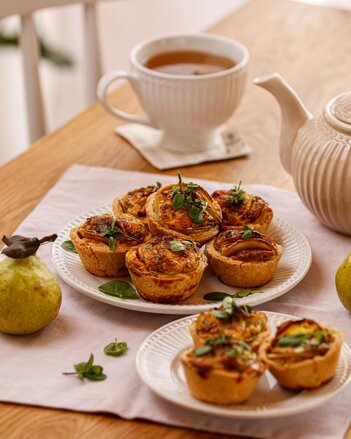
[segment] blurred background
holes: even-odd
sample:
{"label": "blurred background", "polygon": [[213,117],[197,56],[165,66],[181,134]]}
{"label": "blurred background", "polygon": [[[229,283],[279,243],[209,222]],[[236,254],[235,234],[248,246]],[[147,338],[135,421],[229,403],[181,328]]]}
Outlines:
{"label": "blurred background", "polygon": [[[128,69],[130,51],[135,44],[145,38],[163,33],[204,30],[233,10],[240,7],[249,0],[117,0],[98,4],[98,21],[103,73],[115,69]],[[81,5],[70,5],[41,11],[35,14],[37,31],[45,46],[47,58],[41,60],[40,69],[47,127],[48,131],[54,130],[81,112],[85,108],[83,79],[84,75],[83,50],[83,18]],[[24,86],[22,74],[22,62],[20,49],[15,45],[19,29],[19,18],[14,16],[0,21],[0,164],[9,160],[29,147],[24,92]],[[351,8],[351,0],[305,0],[306,2],[345,8]]]}

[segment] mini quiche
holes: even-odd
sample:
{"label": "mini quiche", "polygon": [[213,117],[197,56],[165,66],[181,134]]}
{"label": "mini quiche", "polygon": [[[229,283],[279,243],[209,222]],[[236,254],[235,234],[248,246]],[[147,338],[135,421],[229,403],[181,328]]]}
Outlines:
{"label": "mini quiche", "polygon": [[283,253],[283,247],[267,236],[247,227],[240,229],[233,229],[222,232],[215,238],[206,245],[206,253],[209,259],[210,263],[216,274],[223,283],[230,286],[246,288],[251,288],[261,286],[267,283],[273,276],[274,272]]}
{"label": "mini quiche", "polygon": [[154,235],[170,235],[182,240],[189,239],[198,243],[202,244],[213,238],[219,232],[222,215],[220,207],[203,188],[198,185],[191,182],[187,184],[183,183],[180,174],[178,174],[179,182],[177,185],[168,185],[158,190],[147,198],[146,208],[149,230]]}
{"label": "mini quiche", "polygon": [[158,181],[155,185],[150,185],[146,187],[137,188],[126,193],[116,197],[113,202],[112,207],[113,213],[117,216],[121,214],[126,213],[130,214],[142,221],[147,228],[146,207],[146,202],[148,197],[162,187]]}
{"label": "mini quiche", "polygon": [[277,329],[276,336],[271,340],[265,342],[260,349],[264,361],[273,375],[281,386],[291,389],[311,389],[319,387],[328,381],[334,376],[343,340],[343,336],[341,332],[315,322],[309,319],[302,319],[295,321],[291,320],[284,323]]}
{"label": "mini quiche", "polygon": [[251,347],[243,341],[232,339],[229,337],[219,336],[219,337],[207,340],[206,345],[188,349],[181,353],[180,358],[184,371],[187,384],[192,395],[196,398],[206,402],[218,404],[232,404],[244,402],[248,399],[255,389],[259,379],[263,373],[265,369],[264,363],[260,360],[257,353],[251,349]]}
{"label": "mini quiche", "polygon": [[212,198],[214,198],[221,207],[223,217],[222,224],[222,228],[223,230],[239,228],[246,225],[262,233],[266,232],[273,217],[273,211],[266,201],[264,201],[261,197],[248,193],[241,188],[240,183],[231,190],[218,190],[212,193]]}
{"label": "mini quiche", "polygon": [[219,335],[228,336],[245,341],[248,344],[256,351],[263,340],[269,337],[270,332],[268,327],[266,315],[262,312],[251,308],[247,306],[237,306],[233,297],[226,297],[220,307],[201,313],[198,317],[189,327],[189,331],[196,346],[206,344],[206,340],[213,338]]}
{"label": "mini quiche", "polygon": [[145,300],[158,303],[168,303],[177,302],[190,297],[197,288],[207,264],[206,256],[201,251],[193,241],[180,241],[171,236],[164,236],[162,237],[154,237],[149,241],[136,247],[131,248],[126,255],[126,265],[133,282],[139,293]]}
{"label": "mini quiche", "polygon": [[94,275],[115,277],[129,275],[125,264],[125,254],[130,247],[140,244],[151,237],[141,221],[129,214],[120,215],[115,218],[110,213],[98,216],[93,216],[87,219],[84,224],[71,230],[70,235],[72,241],[85,268]]}

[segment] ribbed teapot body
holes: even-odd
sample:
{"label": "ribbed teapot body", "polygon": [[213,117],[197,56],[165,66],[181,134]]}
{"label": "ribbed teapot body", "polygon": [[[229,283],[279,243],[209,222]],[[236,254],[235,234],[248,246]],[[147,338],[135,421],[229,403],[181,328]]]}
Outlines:
{"label": "ribbed teapot body", "polygon": [[309,120],[299,129],[292,148],[292,165],[291,169],[297,192],[308,209],[319,219],[321,223],[336,231],[351,235],[351,136],[331,126],[321,114],[319,117]]}

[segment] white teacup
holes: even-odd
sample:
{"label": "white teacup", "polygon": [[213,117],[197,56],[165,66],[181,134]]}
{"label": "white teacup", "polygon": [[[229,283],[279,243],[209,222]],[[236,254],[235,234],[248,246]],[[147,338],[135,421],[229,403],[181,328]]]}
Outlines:
{"label": "white teacup", "polygon": [[[215,35],[196,33],[198,34],[177,34],[150,39],[139,44],[132,50],[130,58],[131,67],[130,73],[123,71],[113,71],[103,76],[99,82],[97,89],[98,98],[107,111],[118,117],[127,121],[141,124],[161,130],[163,134],[161,144],[163,148],[173,151],[184,152],[196,152],[209,149],[218,146],[219,128],[231,116],[238,105],[244,91],[249,55],[248,50],[240,43],[231,39]],[[177,51],[198,51],[228,58],[236,64],[232,67],[218,72],[201,75],[182,75],[165,73],[145,67],[145,63],[152,57],[158,54]],[[126,79],[130,81],[146,114],[142,116],[129,114],[109,105],[106,94],[109,86],[112,82],[121,79]]]}

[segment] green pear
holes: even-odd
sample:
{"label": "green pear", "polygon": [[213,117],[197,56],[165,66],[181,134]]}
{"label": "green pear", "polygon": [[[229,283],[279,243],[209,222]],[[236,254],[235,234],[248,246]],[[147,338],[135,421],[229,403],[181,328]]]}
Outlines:
{"label": "green pear", "polygon": [[338,296],[341,302],[346,309],[351,312],[351,253],[350,253],[339,268],[336,273],[335,280]]}
{"label": "green pear", "polygon": [[0,331],[9,334],[29,334],[37,331],[43,328],[51,322],[57,316],[61,303],[62,296],[61,289],[55,277],[50,271],[44,261],[35,255],[19,259],[7,258],[0,262]]}

